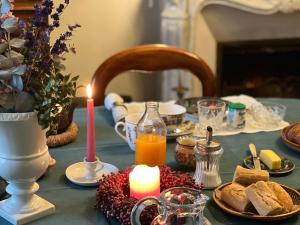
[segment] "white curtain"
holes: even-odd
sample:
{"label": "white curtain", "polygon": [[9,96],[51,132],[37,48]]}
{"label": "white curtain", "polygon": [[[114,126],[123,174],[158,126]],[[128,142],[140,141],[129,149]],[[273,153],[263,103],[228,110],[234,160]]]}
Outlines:
{"label": "white curtain", "polygon": [[[161,15],[161,39],[162,43],[170,45],[181,48],[188,49],[189,41],[189,18],[187,8],[188,10],[188,0],[164,0],[164,8]],[[189,89],[186,91],[184,97],[190,97],[192,90],[192,75],[186,71],[178,70],[172,70],[170,71],[166,71],[162,73],[162,94],[161,98],[165,101],[178,98],[177,93],[173,89],[180,85]]]}

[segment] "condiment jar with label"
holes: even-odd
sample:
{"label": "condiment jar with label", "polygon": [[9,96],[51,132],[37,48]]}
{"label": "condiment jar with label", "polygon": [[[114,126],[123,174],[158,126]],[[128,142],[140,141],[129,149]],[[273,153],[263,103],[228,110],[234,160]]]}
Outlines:
{"label": "condiment jar with label", "polygon": [[245,119],[246,107],[244,104],[240,103],[229,103],[228,108],[227,122],[227,126],[228,126],[235,129],[241,129],[245,127],[245,123],[246,123]]}
{"label": "condiment jar with label", "polygon": [[194,149],[196,160],[196,168],[194,176],[195,182],[200,185],[202,184],[204,188],[208,189],[212,189],[219,186],[222,182],[219,172],[219,167],[220,159],[224,151],[220,144],[216,141],[212,141],[212,128],[207,126],[207,132],[206,139],[202,139],[198,141]]}

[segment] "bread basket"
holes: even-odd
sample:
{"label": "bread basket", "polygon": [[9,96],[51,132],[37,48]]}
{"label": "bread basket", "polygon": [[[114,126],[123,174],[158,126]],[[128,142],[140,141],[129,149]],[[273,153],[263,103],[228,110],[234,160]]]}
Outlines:
{"label": "bread basket", "polygon": [[[229,206],[224,202],[220,199],[220,193],[222,189],[226,186],[231,184],[231,182],[222,185],[215,189],[215,190],[213,194],[213,199],[216,204],[224,211],[235,216],[236,216],[248,219],[260,221],[269,221],[282,220],[290,217],[295,215],[300,211],[300,207],[295,208],[294,210],[288,213],[270,216],[261,216],[253,213],[241,212],[236,211],[236,210]],[[291,197],[293,201],[294,205],[296,205],[300,206],[300,196],[299,192],[295,190],[284,185],[280,184],[287,192]]]}
{"label": "bread basket", "polygon": [[291,125],[286,127],[281,130],[281,137],[284,143],[289,147],[294,150],[298,152],[300,152],[300,144],[295,143],[291,141],[287,138],[287,133],[291,127],[295,126],[296,124],[300,124],[300,123],[295,123]]}

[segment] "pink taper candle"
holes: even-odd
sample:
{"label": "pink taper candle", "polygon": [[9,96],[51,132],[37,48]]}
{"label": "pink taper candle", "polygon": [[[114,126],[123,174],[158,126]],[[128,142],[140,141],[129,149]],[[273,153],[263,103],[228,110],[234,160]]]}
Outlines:
{"label": "pink taper candle", "polygon": [[90,83],[87,87],[87,97],[88,95],[87,104],[87,146],[86,157],[86,161],[91,162],[97,161],[96,160],[96,155],[95,140],[95,136],[94,117],[94,101],[92,97],[92,89]]}

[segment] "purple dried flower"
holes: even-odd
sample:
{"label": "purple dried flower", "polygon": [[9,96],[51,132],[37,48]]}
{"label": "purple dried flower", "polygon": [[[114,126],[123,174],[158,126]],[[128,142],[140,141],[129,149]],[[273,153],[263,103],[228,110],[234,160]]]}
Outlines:
{"label": "purple dried flower", "polygon": [[58,8],[55,10],[59,13],[62,13],[65,6],[62,4],[60,4]]}
{"label": "purple dried flower", "polygon": [[[56,71],[54,60],[54,55],[62,55],[69,52],[75,52],[74,47],[68,46],[67,42],[73,34],[73,31],[77,28],[81,26],[77,24],[68,26],[68,30],[64,33],[56,40],[52,46],[50,44],[50,35],[52,31],[56,28],[60,26],[60,17],[63,12],[66,8],[69,3],[69,0],[62,0],[65,1],[61,4],[54,10],[53,0],[43,0],[41,4],[35,5],[35,11],[34,15],[30,21],[29,20],[28,26],[24,28],[25,30],[23,37],[26,41],[26,46],[28,51],[26,51],[26,58],[28,61],[28,74],[30,70],[30,77],[36,77],[40,76],[41,72],[45,74],[50,74]],[[48,24],[48,18],[53,19],[52,23]]]}
{"label": "purple dried flower", "polygon": [[58,26],[59,28],[60,24],[58,20],[56,20],[53,22],[53,26],[57,28]]}
{"label": "purple dried flower", "polygon": [[67,31],[65,34],[66,37],[71,37],[72,36],[72,32]]}
{"label": "purple dried flower", "polygon": [[54,20],[59,20],[59,16],[58,13],[54,13],[56,14],[51,15],[51,18]]}
{"label": "purple dried flower", "polygon": [[41,34],[42,38],[43,41],[47,43],[49,43],[50,39],[50,36],[48,32],[46,31]]}
{"label": "purple dried flower", "polygon": [[22,20],[19,20],[19,27],[20,29],[24,29],[26,27],[26,23]]}
{"label": "purple dried flower", "polygon": [[42,5],[46,7],[51,8],[53,7],[53,1],[51,0],[44,0],[42,4]]}
{"label": "purple dried flower", "polygon": [[25,47],[30,48],[32,48],[33,47],[35,43],[34,36],[31,32],[26,32],[24,36],[25,41],[26,39]]}

